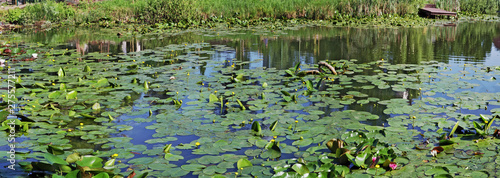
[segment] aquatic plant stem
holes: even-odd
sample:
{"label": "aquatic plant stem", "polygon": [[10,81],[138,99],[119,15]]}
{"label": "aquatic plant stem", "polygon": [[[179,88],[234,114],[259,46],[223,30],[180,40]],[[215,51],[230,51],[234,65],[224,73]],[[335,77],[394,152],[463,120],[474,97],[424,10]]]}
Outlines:
{"label": "aquatic plant stem", "polygon": [[294,128],[293,131],[294,134],[296,131],[296,129],[298,122],[296,119]]}

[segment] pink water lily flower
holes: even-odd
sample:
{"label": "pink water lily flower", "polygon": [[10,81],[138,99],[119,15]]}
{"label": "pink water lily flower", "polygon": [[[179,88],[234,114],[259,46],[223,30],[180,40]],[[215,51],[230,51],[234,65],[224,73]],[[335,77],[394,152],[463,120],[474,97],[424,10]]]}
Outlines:
{"label": "pink water lily flower", "polygon": [[377,158],[376,157],[372,157],[372,162],[376,162]]}
{"label": "pink water lily flower", "polygon": [[393,170],[397,168],[397,164],[393,162],[389,164],[389,167]]}

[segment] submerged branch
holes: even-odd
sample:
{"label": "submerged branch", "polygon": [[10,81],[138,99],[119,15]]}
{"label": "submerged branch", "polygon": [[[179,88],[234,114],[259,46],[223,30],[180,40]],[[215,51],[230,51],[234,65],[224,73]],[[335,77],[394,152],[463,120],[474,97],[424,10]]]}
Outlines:
{"label": "submerged branch", "polygon": [[307,70],[309,71],[304,71],[305,74],[313,74],[314,75],[322,73],[321,72],[317,70]]}
{"label": "submerged branch", "polygon": [[337,73],[334,67],[333,67],[329,64],[325,62],[319,62],[318,65],[319,65],[318,67],[321,71],[321,66],[325,66],[328,67],[333,74],[337,75]]}

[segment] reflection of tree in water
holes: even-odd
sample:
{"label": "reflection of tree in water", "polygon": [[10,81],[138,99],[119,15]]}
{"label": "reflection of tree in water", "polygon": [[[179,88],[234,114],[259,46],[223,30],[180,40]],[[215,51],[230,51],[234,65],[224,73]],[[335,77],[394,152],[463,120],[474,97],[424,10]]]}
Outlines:
{"label": "reflection of tree in water", "polygon": [[339,28],[311,27],[288,31],[284,34],[276,34],[268,31],[267,34],[255,35],[248,31],[241,34],[236,34],[220,37],[207,37],[190,33],[185,33],[180,35],[138,39],[139,38],[120,38],[115,35],[101,35],[98,30],[80,29],[59,29],[55,31],[26,34],[26,41],[40,42],[46,44],[65,44],[69,41],[77,41],[74,45],[63,46],[64,48],[75,49],[80,53],[96,52],[117,53],[125,53],[148,49],[152,49],[170,44],[178,44],[188,42],[208,41],[212,44],[224,44],[236,49],[236,58],[240,60],[249,61],[262,58],[264,67],[274,67],[280,69],[292,67],[298,62],[305,63],[316,63],[322,60],[357,59],[360,63],[374,61],[383,58],[393,63],[419,63],[423,61],[435,60],[447,63],[450,59],[461,58],[470,58],[476,62],[484,62],[484,57],[491,52],[494,38],[500,35],[499,24],[479,22],[477,23],[461,23],[456,26],[442,27],[396,28],[351,28],[347,27]]}
{"label": "reflection of tree in water", "polygon": [[[415,64],[425,61],[435,60],[446,63],[451,59],[460,56],[464,58],[471,58],[476,62],[484,62],[484,58],[491,50],[493,40],[499,33],[498,26],[491,23],[473,23],[467,24],[463,23],[455,26],[439,27],[399,28],[310,28],[291,31],[276,38],[271,35],[262,35],[250,40],[238,38],[232,39],[236,41],[245,40],[250,42],[240,43],[228,42],[229,46],[240,47],[244,46],[245,51],[257,51],[261,53],[266,67],[286,68],[293,67],[297,62],[308,63],[316,63],[322,60],[356,59],[362,63],[377,60],[383,58],[388,60],[392,63],[410,63]],[[237,56],[245,60],[251,60],[249,53]]]}
{"label": "reflection of tree in water", "polygon": [[496,25],[492,23],[476,23],[468,25],[457,25],[456,39],[453,43],[449,43],[443,40],[437,40],[435,44],[434,44],[436,52],[439,52],[444,59],[438,61],[448,61],[451,57],[456,56],[464,56],[473,61],[474,62],[483,62],[487,54],[491,53],[492,46],[494,37],[500,35],[500,31],[499,24]]}

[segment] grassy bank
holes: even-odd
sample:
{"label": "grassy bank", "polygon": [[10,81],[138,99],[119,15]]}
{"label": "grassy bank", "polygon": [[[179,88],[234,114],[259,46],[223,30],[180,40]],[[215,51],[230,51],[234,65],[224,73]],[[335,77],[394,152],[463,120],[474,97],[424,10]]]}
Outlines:
{"label": "grassy bank", "polygon": [[98,23],[100,26],[107,27],[123,23],[154,24],[158,26],[171,26],[184,27],[205,25],[210,26],[214,23],[222,22],[235,23],[243,26],[247,26],[256,21],[275,19],[303,19],[326,20],[338,20],[381,17],[389,15],[394,16],[415,15],[420,8],[429,3],[435,3],[440,8],[465,14],[494,14],[500,7],[498,0],[397,0],[291,0],[284,1],[280,0],[257,0],[239,1],[217,0],[109,0],[93,3],[83,1],[77,5],[69,5],[65,3],[57,3],[51,0],[27,6],[23,9],[13,9],[0,12],[0,21],[16,24],[33,24],[41,21],[53,23],[81,25]]}

